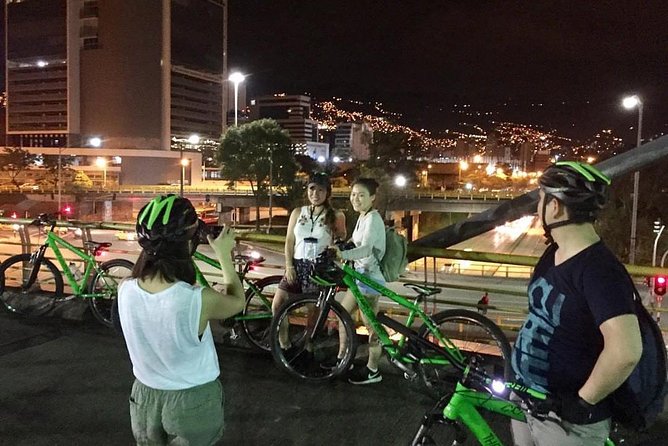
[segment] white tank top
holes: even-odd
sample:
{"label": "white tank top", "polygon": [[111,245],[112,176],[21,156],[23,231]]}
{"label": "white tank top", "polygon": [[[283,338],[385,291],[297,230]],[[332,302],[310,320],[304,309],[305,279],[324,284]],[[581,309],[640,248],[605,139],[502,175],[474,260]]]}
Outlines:
{"label": "white tank top", "polygon": [[178,390],[190,388],[213,381],[221,373],[210,327],[208,323],[200,341],[198,334],[202,303],[202,287],[190,285],[184,282],[177,282],[167,289],[154,294],[145,291],[139,287],[137,279],[122,281],[118,293],[118,306],[120,320],[133,368],[134,376],[142,383],[151,388],[162,390]]}
{"label": "white tank top", "polygon": [[301,259],[308,258],[304,239],[309,237],[317,239],[315,251],[319,254],[332,244],[333,238],[330,229],[325,223],[326,207],[319,212],[311,213],[311,206],[302,206],[300,215],[294,228],[295,241],[294,256],[295,259]]}

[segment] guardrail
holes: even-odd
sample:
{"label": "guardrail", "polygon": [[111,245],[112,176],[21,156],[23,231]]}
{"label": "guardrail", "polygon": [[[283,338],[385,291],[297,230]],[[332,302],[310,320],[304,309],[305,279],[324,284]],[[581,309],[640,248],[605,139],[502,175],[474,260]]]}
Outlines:
{"label": "guardrail", "polygon": [[[409,245],[409,255],[420,258],[409,265],[409,271],[422,275],[422,280],[401,280],[401,282],[423,283],[448,289],[479,292],[484,291],[519,297],[517,305],[496,306],[490,304],[487,315],[505,329],[512,330],[519,328],[520,321],[526,313],[526,295],[524,291],[515,291],[488,283],[458,284],[452,278],[464,275],[492,278],[503,278],[528,280],[534,266],[538,259],[534,257],[514,255],[434,248],[417,247]],[[134,232],[136,226],[132,223],[114,222],[93,222],[59,221],[56,227],[81,230],[82,242],[91,239],[90,231],[94,229]],[[281,253],[285,239],[283,235],[261,234],[249,229],[237,230],[239,240],[275,249]],[[668,268],[663,268],[634,265],[624,265],[633,276],[645,276],[661,274],[668,275]],[[426,309],[430,306],[444,305],[476,308],[474,303],[436,297],[427,300],[424,304]],[[0,227],[11,233],[11,225],[16,225],[16,235],[33,221],[32,220],[0,217]],[[34,249],[30,235],[24,235],[13,240],[4,239],[1,246],[21,245],[23,252],[30,252]],[[114,248],[109,252],[121,254],[138,254],[139,250],[131,251]],[[282,271],[282,265],[263,264],[262,268],[268,268]],[[4,258],[7,254],[4,249],[0,249],[0,256]],[[471,262],[465,268],[462,262]],[[80,261],[74,258],[67,261]],[[667,310],[659,309],[661,313]]]}
{"label": "guardrail", "polygon": [[[455,190],[447,190],[443,191],[435,190],[414,189],[394,192],[393,199],[420,199],[443,200],[461,200],[494,201],[509,200],[523,193],[506,191],[484,193]],[[180,185],[122,185],[104,187],[94,186],[84,190],[89,194],[139,194],[156,195],[179,192]],[[230,189],[224,186],[208,187],[200,185],[190,186],[185,185],[184,194],[206,194],[232,196],[253,196],[258,192],[245,188],[234,188]],[[0,192],[7,192],[39,194],[57,194],[57,190],[50,188],[44,188],[38,185],[27,187],[23,187],[18,190],[14,187],[4,185],[0,187]],[[350,193],[349,188],[343,189],[333,189],[332,197],[343,198],[348,197]],[[81,191],[67,189],[60,192],[67,194],[81,193]],[[282,195],[279,189],[273,195],[278,196]]]}

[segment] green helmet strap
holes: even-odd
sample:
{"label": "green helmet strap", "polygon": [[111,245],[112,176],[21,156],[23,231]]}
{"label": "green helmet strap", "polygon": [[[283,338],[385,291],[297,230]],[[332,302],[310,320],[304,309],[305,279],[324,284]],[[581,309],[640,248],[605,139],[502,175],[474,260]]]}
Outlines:
{"label": "green helmet strap", "polygon": [[148,215],[148,221],[146,224],[146,228],[150,230],[164,208],[166,208],[164,214],[163,212],[162,224],[165,225],[169,222],[170,215],[174,202],[178,197],[175,195],[171,195],[166,197],[161,196],[154,199],[147,206],[139,217],[138,222],[142,224],[150,210],[150,215]]}

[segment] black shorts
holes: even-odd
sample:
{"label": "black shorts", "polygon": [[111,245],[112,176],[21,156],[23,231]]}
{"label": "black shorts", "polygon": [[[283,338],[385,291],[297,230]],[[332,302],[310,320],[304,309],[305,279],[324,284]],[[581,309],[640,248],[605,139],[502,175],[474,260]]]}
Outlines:
{"label": "black shorts", "polygon": [[293,264],[297,277],[293,283],[288,282],[285,276],[283,278],[279,283],[278,288],[292,294],[296,294],[315,293],[320,291],[320,287],[311,281],[310,278],[313,272],[313,263],[307,260],[299,259],[293,259]]}

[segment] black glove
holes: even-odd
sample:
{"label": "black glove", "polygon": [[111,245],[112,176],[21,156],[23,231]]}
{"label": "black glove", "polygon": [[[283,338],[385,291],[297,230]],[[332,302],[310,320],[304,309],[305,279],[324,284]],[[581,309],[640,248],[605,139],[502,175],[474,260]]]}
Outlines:
{"label": "black glove", "polygon": [[558,414],[562,419],[573,424],[588,424],[592,423],[592,417],[595,406],[582,399],[577,393],[565,395],[561,399],[561,407]]}

